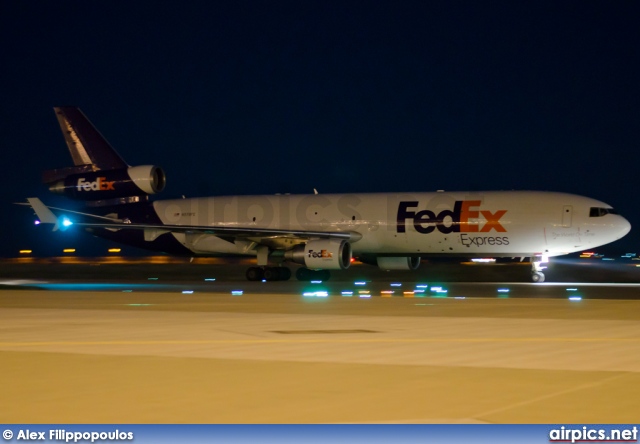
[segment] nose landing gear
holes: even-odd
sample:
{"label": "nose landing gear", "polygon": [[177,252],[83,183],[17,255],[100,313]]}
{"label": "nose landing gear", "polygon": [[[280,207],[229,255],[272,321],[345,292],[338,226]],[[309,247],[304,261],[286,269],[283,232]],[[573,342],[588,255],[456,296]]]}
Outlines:
{"label": "nose landing gear", "polygon": [[545,274],[541,271],[547,268],[548,261],[548,257],[542,255],[532,256],[532,263],[531,278],[532,282],[536,283],[540,283],[545,281]]}

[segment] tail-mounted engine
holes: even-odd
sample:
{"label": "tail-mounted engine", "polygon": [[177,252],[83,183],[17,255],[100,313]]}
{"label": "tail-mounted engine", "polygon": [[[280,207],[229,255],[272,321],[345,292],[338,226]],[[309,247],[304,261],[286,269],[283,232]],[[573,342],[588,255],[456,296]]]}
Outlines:
{"label": "tail-mounted engine", "polygon": [[87,201],[101,201],[127,197],[152,195],[163,190],[166,183],[166,178],[164,172],[160,167],[149,165],[117,169],[90,171],[79,173],[71,174],[55,182],[50,182],[49,190],[73,199]]}
{"label": "tail-mounted engine", "polygon": [[310,269],[324,269],[328,270],[337,269],[346,269],[350,266],[352,254],[351,246],[348,241],[344,240],[329,239],[327,240],[313,240],[308,242],[304,245],[299,245],[285,252],[285,259],[297,263],[304,265]]}

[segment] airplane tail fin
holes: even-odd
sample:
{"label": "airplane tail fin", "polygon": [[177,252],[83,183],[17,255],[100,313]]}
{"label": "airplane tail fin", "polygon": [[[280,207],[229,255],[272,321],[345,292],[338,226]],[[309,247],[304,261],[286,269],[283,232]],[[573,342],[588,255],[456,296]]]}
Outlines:
{"label": "airplane tail fin", "polygon": [[78,107],[55,107],[54,110],[66,142],[76,166],[91,164],[95,166],[99,169],[115,169],[128,167],[128,165],[100,133]]}
{"label": "airplane tail fin", "polygon": [[55,113],[75,166],[44,171],[42,178],[52,192],[65,195],[73,199],[87,201],[88,205],[97,206],[137,202],[148,199],[148,195],[163,191],[166,181],[165,174],[160,167],[149,165],[130,167],[94,126],[78,107],[54,107]]}

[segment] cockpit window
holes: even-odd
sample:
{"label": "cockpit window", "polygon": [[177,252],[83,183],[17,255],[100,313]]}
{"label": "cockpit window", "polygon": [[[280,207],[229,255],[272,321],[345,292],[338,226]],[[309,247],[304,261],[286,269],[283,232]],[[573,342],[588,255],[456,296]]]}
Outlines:
{"label": "cockpit window", "polygon": [[601,217],[606,215],[607,214],[618,214],[617,211],[612,208],[591,207],[589,216],[592,217]]}

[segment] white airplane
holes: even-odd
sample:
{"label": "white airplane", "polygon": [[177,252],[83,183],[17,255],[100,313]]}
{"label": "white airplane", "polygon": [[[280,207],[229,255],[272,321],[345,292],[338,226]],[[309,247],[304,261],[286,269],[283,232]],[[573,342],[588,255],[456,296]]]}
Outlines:
{"label": "white airplane", "polygon": [[161,168],[152,165],[131,167],[115,151],[77,107],[55,107],[55,111],[75,166],[44,172],[43,179],[51,191],[86,203],[87,210],[82,212],[47,207],[37,198],[27,199],[42,223],[54,224],[54,229],[77,225],[98,236],[146,249],[191,256],[245,255],[256,256],[257,264],[246,271],[248,280],[288,280],[292,272],[282,264],[290,262],[302,265],[295,274],[299,280],[328,279],[330,270],[347,269],[353,257],[386,270],[415,270],[423,257],[442,256],[473,257],[531,257],[533,282],[544,282],[543,270],[549,257],[590,249],[618,240],[630,231],[630,223],[607,204],[587,197],[555,192],[519,191],[347,194],[267,195],[212,197],[149,201],[149,196],[163,190],[166,176]]}

